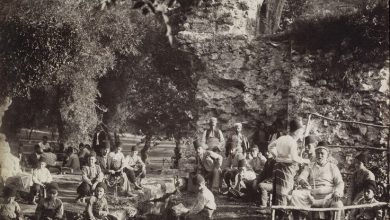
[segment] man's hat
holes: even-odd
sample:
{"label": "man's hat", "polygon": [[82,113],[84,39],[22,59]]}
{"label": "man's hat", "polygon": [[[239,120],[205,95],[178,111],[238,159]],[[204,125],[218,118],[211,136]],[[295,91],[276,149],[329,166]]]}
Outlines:
{"label": "man's hat", "polygon": [[305,145],[311,144],[316,142],[317,141],[316,136],[310,135],[308,136],[306,136],[305,139]]}
{"label": "man's hat", "polygon": [[193,141],[193,144],[196,151],[198,148],[202,148],[202,144],[203,146],[202,142],[197,139],[198,140]]}
{"label": "man's hat", "polygon": [[365,190],[371,189],[371,190],[375,193],[377,189],[377,185],[375,181],[371,180],[368,180],[364,182],[364,186],[363,186]]}
{"label": "man's hat", "polygon": [[366,164],[368,160],[367,155],[363,153],[361,153],[355,157],[356,161],[357,159],[358,161],[364,163],[362,164]]}
{"label": "man's hat", "polygon": [[133,147],[132,145],[131,151],[134,151],[132,152],[137,151],[138,151],[137,146],[135,144]]}
{"label": "man's hat", "polygon": [[246,167],[246,160],[244,159],[242,159],[238,161],[238,168],[241,168]]}
{"label": "man's hat", "polygon": [[16,190],[15,188],[6,186],[3,190],[3,195],[5,198],[14,197],[16,196]]}
{"label": "man's hat", "polygon": [[47,186],[47,191],[59,191],[59,188],[57,183],[49,183]]}
{"label": "man's hat", "polygon": [[295,131],[301,128],[303,128],[303,125],[300,119],[298,118],[294,118],[296,119],[291,120],[289,124],[290,125],[290,129],[291,131]]}
{"label": "man's hat", "polygon": [[193,184],[195,185],[199,185],[206,182],[205,181],[205,180],[203,176],[199,174],[198,174],[194,176],[192,180]]}
{"label": "man's hat", "polygon": [[315,151],[320,150],[318,149],[323,149],[327,151],[328,152],[329,152],[328,145],[325,141],[320,141],[315,149]]}

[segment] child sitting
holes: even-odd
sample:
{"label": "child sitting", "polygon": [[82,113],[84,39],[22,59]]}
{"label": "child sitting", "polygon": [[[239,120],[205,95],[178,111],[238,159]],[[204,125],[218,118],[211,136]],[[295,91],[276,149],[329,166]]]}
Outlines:
{"label": "child sitting", "polygon": [[52,182],[52,177],[49,170],[46,167],[46,161],[44,157],[39,158],[39,164],[38,168],[34,169],[32,173],[32,178],[33,184],[31,188],[31,191],[32,203],[36,205],[36,201],[35,201],[38,197],[39,196],[44,197],[44,191],[48,183]]}
{"label": "child sitting", "polygon": [[87,204],[85,213],[88,220],[107,220],[109,219],[108,215],[109,213],[107,199],[106,201],[105,194],[106,190],[107,190],[105,185],[101,183],[97,184],[97,185],[95,189],[95,195],[91,197]]}
{"label": "child sitting", "polygon": [[51,183],[46,186],[47,192],[47,197],[41,200],[38,205],[35,212],[36,218],[36,220],[58,220],[63,219],[64,214],[64,210],[62,201],[58,198],[58,190],[59,192],[58,185],[55,183]]}
{"label": "child sitting", "polygon": [[0,205],[0,219],[5,220],[19,220],[23,219],[21,210],[19,204],[15,201],[16,191],[15,189],[7,187],[6,186],[3,190],[3,195],[5,200],[3,204]]}
{"label": "child sitting", "polygon": [[[351,213],[351,219],[362,220],[366,219],[377,220],[382,219],[382,211],[381,209],[377,207],[372,207],[374,208],[368,208],[354,209]],[[354,205],[369,204],[377,203],[378,202],[374,197],[376,189],[376,182],[374,181],[369,180],[365,182],[364,187],[364,197],[359,199]]]}

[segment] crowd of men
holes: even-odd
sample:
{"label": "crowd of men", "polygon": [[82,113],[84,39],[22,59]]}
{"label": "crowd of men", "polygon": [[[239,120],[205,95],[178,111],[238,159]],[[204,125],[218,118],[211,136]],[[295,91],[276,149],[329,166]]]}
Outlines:
{"label": "crowd of men", "polygon": [[[202,140],[193,142],[197,156],[197,166],[195,173],[200,174],[204,177],[208,186],[214,194],[223,194],[241,198],[250,198],[259,202],[261,207],[266,207],[271,204],[282,206],[292,206],[304,208],[316,207],[331,208],[340,208],[346,205],[376,203],[374,196],[376,189],[375,175],[366,167],[368,157],[363,153],[359,154],[354,161],[355,171],[352,177],[352,183],[349,192],[344,196],[345,184],[339,168],[330,158],[330,150],[326,142],[319,140],[314,136],[304,136],[306,128],[300,119],[295,119],[289,122],[290,133],[269,141],[266,146],[249,146],[249,142],[242,132],[242,124],[238,123],[234,124],[234,133],[225,140],[221,131],[217,127],[217,118],[211,118],[209,122],[210,128],[203,133]],[[345,212],[315,212],[311,213],[300,211],[289,212],[282,210],[277,210],[276,215],[277,219],[285,219],[289,215],[296,219],[337,219],[344,218]],[[349,213],[349,219],[380,219],[382,215],[381,209],[376,208],[355,210]],[[304,140],[304,147],[299,147],[300,140]],[[272,201],[268,200],[272,194]]]}

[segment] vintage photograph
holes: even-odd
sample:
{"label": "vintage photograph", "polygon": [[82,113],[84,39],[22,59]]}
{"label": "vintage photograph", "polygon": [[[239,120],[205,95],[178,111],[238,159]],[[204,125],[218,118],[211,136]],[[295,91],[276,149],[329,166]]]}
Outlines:
{"label": "vintage photograph", "polygon": [[349,220],[390,220],[390,104],[389,1],[385,0],[0,0],[0,220]]}

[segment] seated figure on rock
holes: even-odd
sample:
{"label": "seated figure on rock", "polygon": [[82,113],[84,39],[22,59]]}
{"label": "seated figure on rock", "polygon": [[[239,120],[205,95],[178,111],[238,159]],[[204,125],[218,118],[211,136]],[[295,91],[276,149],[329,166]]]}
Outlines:
{"label": "seated figure on rock", "polygon": [[39,160],[41,157],[43,153],[42,148],[37,144],[35,145],[34,146],[34,153],[33,153],[30,155],[29,156],[28,162],[30,167],[34,169],[38,168],[39,166]]}
{"label": "seated figure on rock", "polygon": [[213,214],[216,209],[216,205],[214,196],[213,194],[206,186],[205,180],[202,175],[198,174],[192,179],[192,180],[197,189],[197,194],[194,205],[193,206],[189,211],[185,219],[196,220],[207,220],[212,219]]}
{"label": "seated figure on rock", "polygon": [[98,183],[96,186],[94,195],[90,198],[88,202],[86,207],[85,214],[86,220],[107,220],[114,219],[109,214],[108,203],[105,197],[105,195],[107,191],[106,185],[102,184],[103,183]]}
{"label": "seated figure on rock", "polygon": [[66,155],[67,153],[67,159],[63,166],[72,169],[72,171],[79,171],[80,169],[80,162],[79,158],[77,154],[77,150],[75,148],[71,147],[70,146],[67,150]]}
{"label": "seated figure on rock", "polygon": [[24,220],[23,216],[22,211],[19,205],[15,200],[16,194],[16,189],[9,187],[4,187],[3,190],[4,203],[0,204],[0,219],[3,220]]}
{"label": "seated figure on rock", "polygon": [[109,175],[108,180],[109,186],[113,186],[118,185],[120,186],[120,191],[122,194],[126,194],[128,196],[135,196],[135,195],[131,193],[132,189],[129,181],[126,174],[123,170],[126,165],[125,157],[123,153],[120,151],[122,151],[122,147],[121,143],[118,143],[115,147],[113,152],[110,152],[108,156],[108,171]]}
{"label": "seated figure on rock", "polygon": [[228,158],[227,157],[226,168],[223,170],[222,175],[224,180],[226,184],[228,189],[230,189],[232,185],[232,181],[236,180],[235,179],[235,177],[238,173],[238,164],[240,160],[245,159],[244,155],[241,152],[241,151],[236,148],[231,148],[230,151]]}
{"label": "seated figure on rock", "polygon": [[237,174],[234,178],[234,186],[231,188],[234,189],[230,191],[234,196],[238,197],[242,197],[245,195],[250,199],[254,199],[253,195],[255,194],[255,190],[254,192],[252,186],[256,178],[256,173],[252,170],[247,168],[247,163],[245,159],[241,159],[238,163],[238,170]]}
{"label": "seated figure on rock", "polygon": [[[146,166],[139,155],[138,154],[138,150],[136,146],[133,146],[129,155],[127,155],[125,159],[126,163],[124,170],[130,182],[134,184],[136,190],[137,189],[141,189],[142,187],[142,179],[146,177]],[[139,178],[139,182],[137,184],[137,178]]]}
{"label": "seated figure on rock", "polygon": [[[298,182],[302,189],[292,191],[291,205],[293,206],[306,208],[309,207],[327,207],[339,208],[344,206],[341,200],[343,196],[344,188],[344,183],[339,168],[334,164],[328,161],[329,150],[326,145],[319,145],[315,150],[316,158],[316,162],[305,167],[301,174],[299,175]],[[320,216],[315,216],[314,219],[339,219],[341,214],[337,212],[329,212],[325,213],[322,212],[318,213],[312,213]],[[298,216],[302,216],[303,212],[294,212],[294,215]]]}
{"label": "seated figure on rock", "polygon": [[364,184],[368,181],[374,181],[375,183],[375,177],[373,173],[369,170],[367,169],[365,165],[367,164],[367,156],[363,153],[362,153],[355,157],[354,162],[355,171],[352,176],[350,189],[349,191],[348,200],[349,204],[353,204],[357,202],[359,200],[363,198],[364,190]]}
{"label": "seated figure on rock", "polygon": [[214,191],[218,192],[220,188],[221,184],[221,176],[222,172],[221,167],[223,159],[221,155],[210,150],[206,150],[202,147],[200,142],[196,141],[194,141],[194,146],[196,153],[196,160],[197,164],[195,172],[202,175],[206,180],[208,187],[213,191]]}
{"label": "seated figure on rock", "polygon": [[35,213],[36,219],[37,220],[60,220],[64,219],[64,207],[62,201],[58,198],[58,194],[59,190],[58,185],[55,183],[51,183],[47,185],[47,197],[42,199],[37,206]]}
{"label": "seated figure on rock", "polygon": [[80,185],[77,189],[78,197],[76,198],[77,202],[85,197],[92,195],[92,193],[95,189],[98,184],[105,185],[104,181],[104,175],[99,165],[96,164],[96,155],[93,153],[88,156],[88,164],[82,168],[82,182]]}
{"label": "seated figure on rock", "polygon": [[260,207],[265,208],[263,207],[267,207],[270,192],[271,193],[272,193],[273,187],[273,174],[274,168],[276,161],[273,157],[273,156],[268,150],[266,153],[267,160],[264,166],[264,169],[253,183],[253,188],[260,192],[260,198],[261,196],[260,203]]}
{"label": "seated figure on rock", "polygon": [[33,184],[30,191],[32,200],[30,201],[34,204],[36,204],[36,200],[40,197],[42,197],[43,198],[45,193],[45,189],[49,183],[53,182],[52,176],[50,172],[46,167],[46,159],[42,156],[39,161],[39,167],[33,170],[32,173],[32,180]]}
{"label": "seated figure on rock", "polygon": [[[353,209],[350,214],[350,219],[353,220],[368,220],[366,219],[374,220],[378,220],[382,219],[383,213],[380,207],[374,207],[370,208]],[[370,204],[378,203],[378,201],[374,198],[376,190],[376,182],[371,180],[368,180],[364,182],[363,187],[363,197],[362,197],[355,202],[354,201],[353,205],[357,205]]]}
{"label": "seated figure on rock", "polygon": [[257,174],[260,174],[262,171],[264,167],[267,160],[267,158],[263,156],[263,155],[259,150],[257,145],[254,145],[250,150],[250,154],[247,155],[249,165],[253,171]]}

